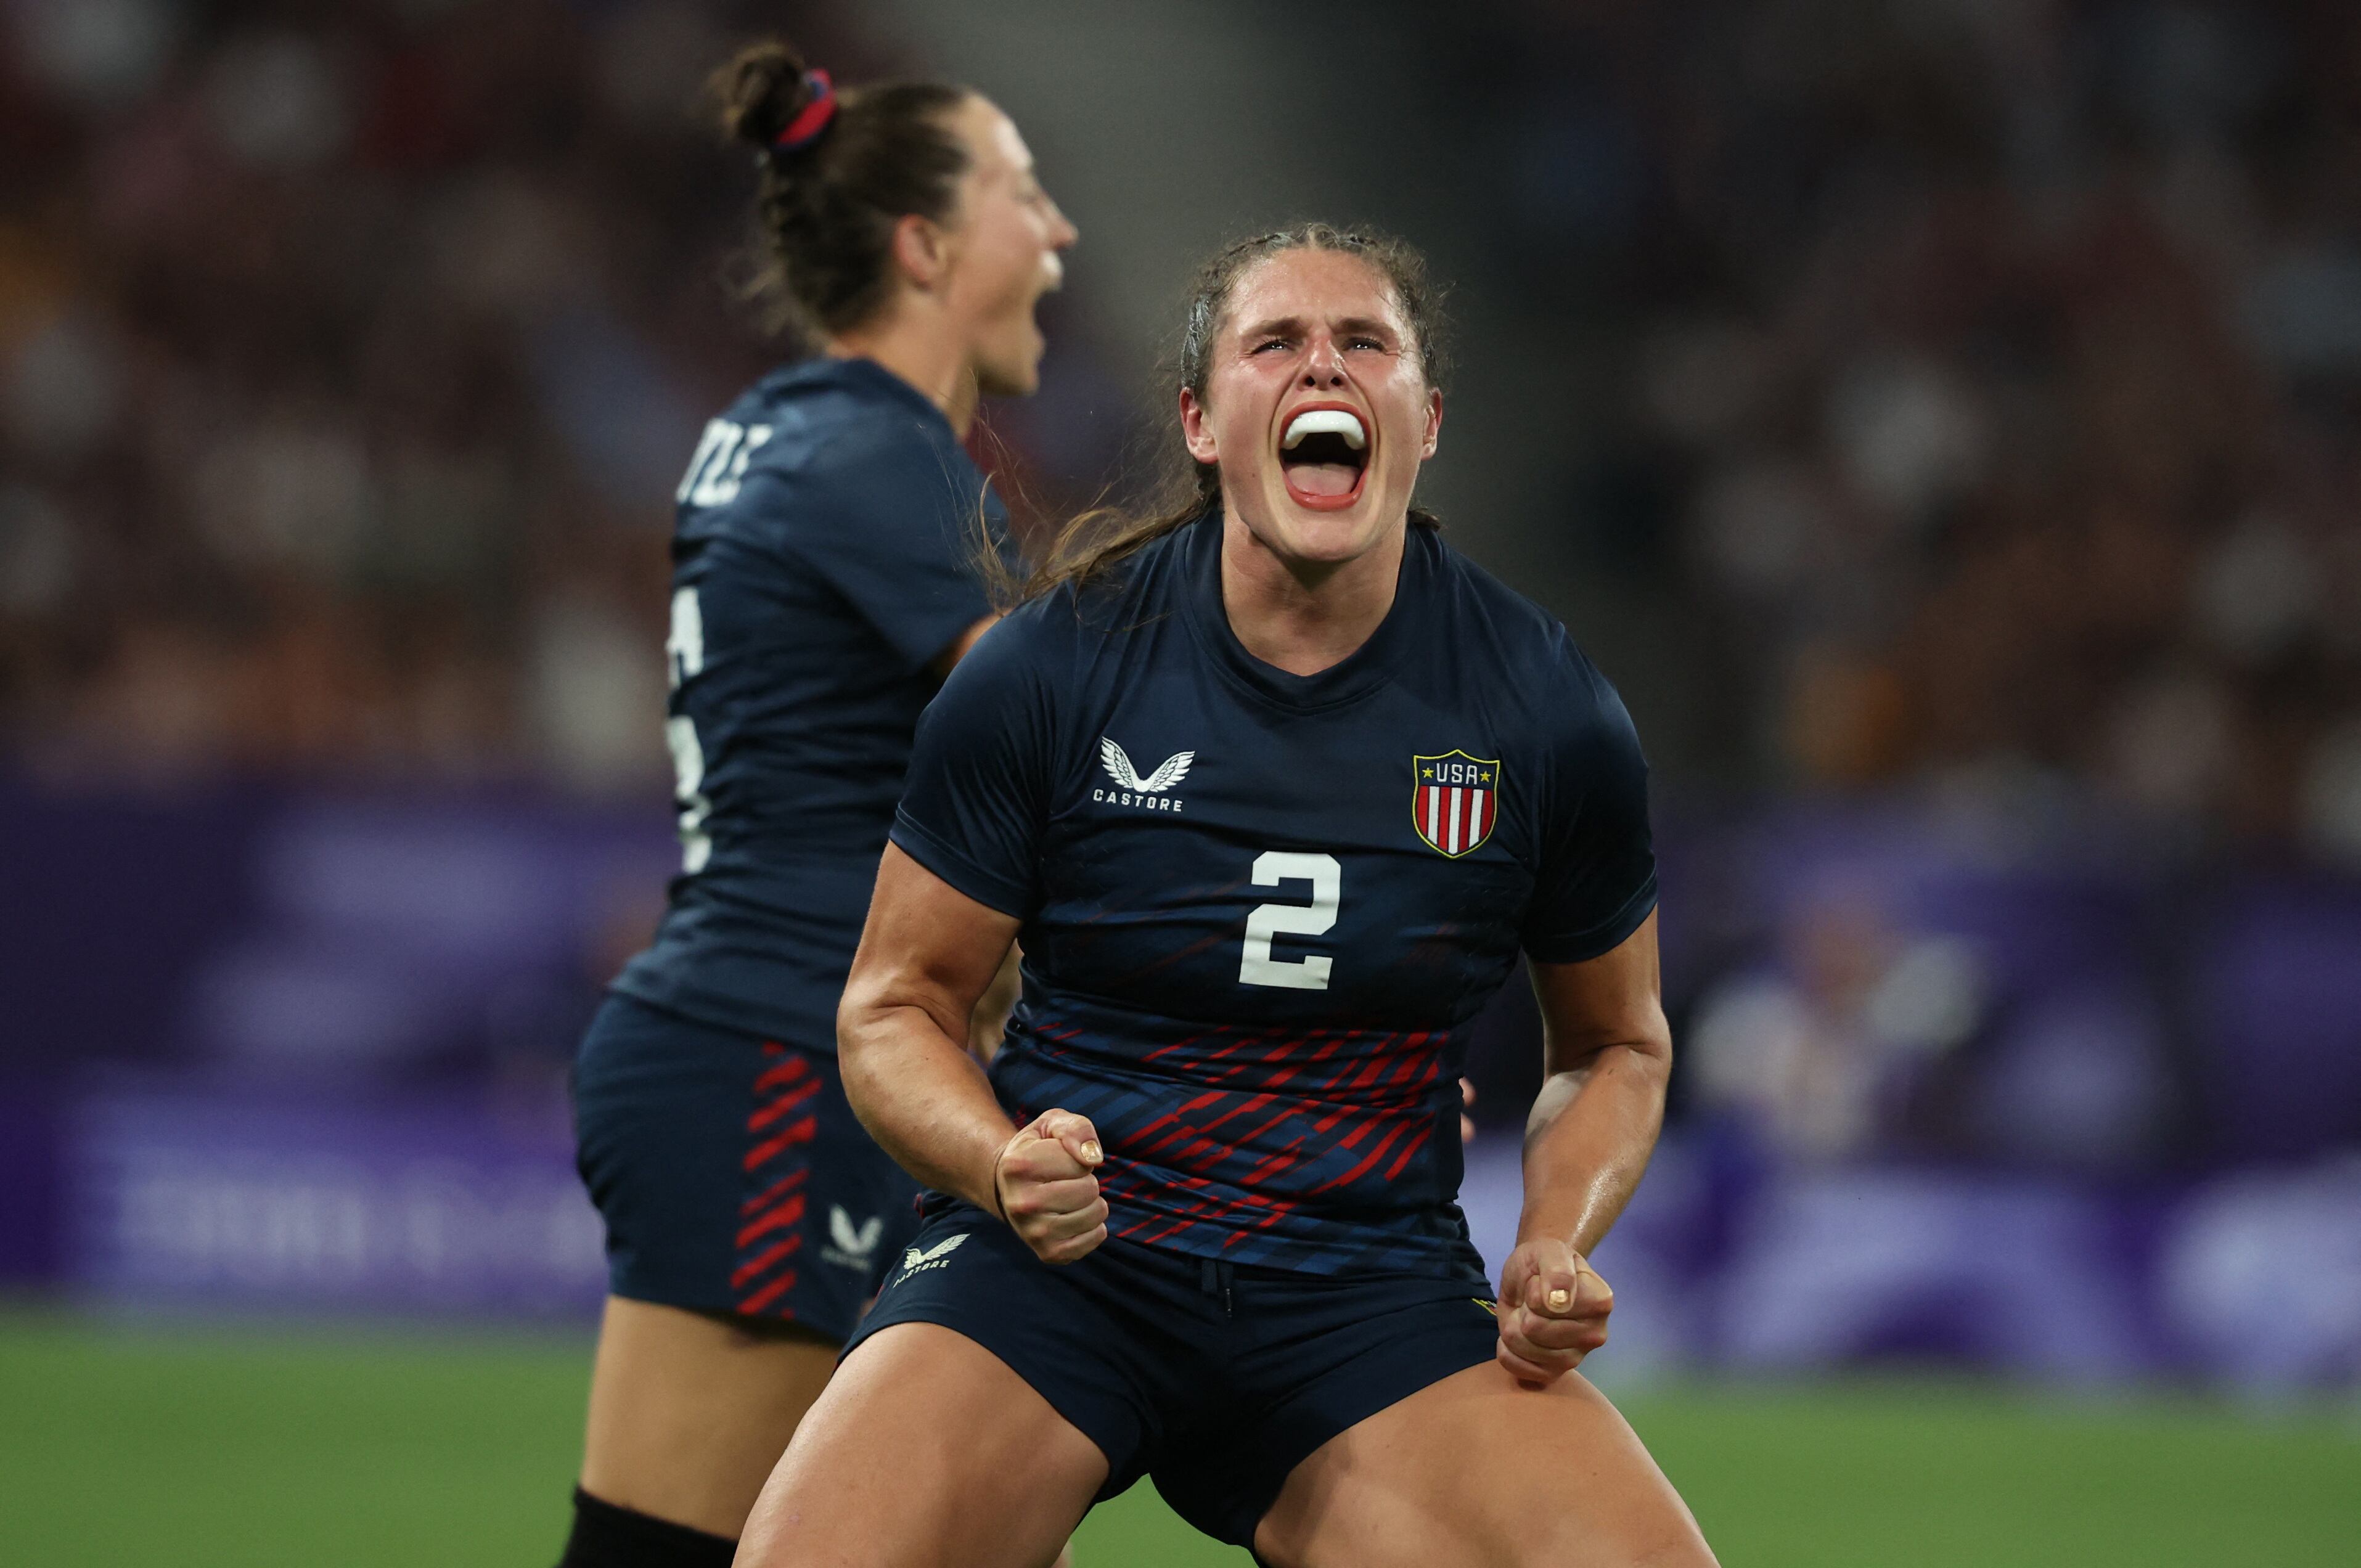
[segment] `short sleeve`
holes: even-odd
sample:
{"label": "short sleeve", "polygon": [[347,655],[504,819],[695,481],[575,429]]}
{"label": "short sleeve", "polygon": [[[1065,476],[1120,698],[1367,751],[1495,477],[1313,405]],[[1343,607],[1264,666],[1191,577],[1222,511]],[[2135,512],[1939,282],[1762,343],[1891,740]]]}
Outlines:
{"label": "short sleeve", "polygon": [[905,793],[890,836],[893,842],[944,881],[972,899],[1021,920],[1029,917],[1038,899],[1040,842],[1047,817],[1050,760],[1055,754],[1048,687],[1029,652],[1028,634],[1038,630],[1032,617],[1021,615],[991,630],[956,667],[920,718]]}
{"label": "short sleeve", "polygon": [[1569,645],[1568,664],[1548,718],[1554,736],[1541,829],[1541,866],[1520,939],[1532,959],[1549,963],[1578,962],[1611,951],[1639,927],[1656,905],[1657,885],[1647,802],[1647,765],[1628,711],[1614,688]]}
{"label": "short sleeve", "polygon": [[984,481],[961,454],[942,448],[914,428],[907,431],[864,432],[839,442],[790,477],[783,477],[781,542],[836,589],[894,650],[908,673],[923,667],[993,609],[975,565],[979,517],[993,510]]}

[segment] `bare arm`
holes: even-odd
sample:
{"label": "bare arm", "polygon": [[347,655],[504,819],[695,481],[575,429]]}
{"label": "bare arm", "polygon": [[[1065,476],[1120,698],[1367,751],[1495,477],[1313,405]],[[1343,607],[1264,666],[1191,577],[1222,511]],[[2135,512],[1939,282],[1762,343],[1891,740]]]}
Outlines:
{"label": "bare arm", "polygon": [[1652,913],[1634,934],[1609,953],[1579,963],[1530,966],[1543,1020],[1547,1076],[1529,1118],[1524,1148],[1525,1199],[1516,1249],[1503,1273],[1500,1303],[1503,1364],[1527,1382],[1544,1383],[1570,1369],[1604,1341],[1612,1294],[1586,1256],[1607,1234],[1639,1182],[1660,1130],[1671,1061],[1671,1034],[1662,1010],[1655,916]]}
{"label": "bare arm", "polygon": [[1544,1025],[1545,1080],[1528,1119],[1524,1153],[1525,1201],[1518,1239],[1554,1238],[1587,1255],[1604,1238],[1640,1180],[1660,1131],[1672,1056],[1670,1031],[1661,1005],[1656,916],[1653,912],[1634,934],[1610,952],[1582,963],[1530,966]]}
{"label": "bare arm", "polygon": [[1053,1109],[1019,1130],[1003,1112],[969,1047],[971,1021],[1016,935],[1018,921],[965,896],[891,843],[884,852],[866,925],[838,1013],[840,1063],[848,1098],[865,1128],[894,1158],[919,1180],[1005,1218],[1038,1254],[1055,1263],[1080,1257],[1104,1239],[1105,1209],[1091,1172],[1102,1157],[1087,1119]]}

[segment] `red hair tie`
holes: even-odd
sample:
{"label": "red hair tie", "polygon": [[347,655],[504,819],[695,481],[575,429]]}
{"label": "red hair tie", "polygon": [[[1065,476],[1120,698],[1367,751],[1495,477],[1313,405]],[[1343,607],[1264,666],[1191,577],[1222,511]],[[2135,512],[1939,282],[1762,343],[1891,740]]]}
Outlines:
{"label": "red hair tie", "polygon": [[826,70],[815,69],[806,72],[802,82],[812,96],[806,105],[797,112],[774,139],[773,146],[776,150],[789,152],[798,150],[816,141],[832,121],[839,105],[829,73]]}

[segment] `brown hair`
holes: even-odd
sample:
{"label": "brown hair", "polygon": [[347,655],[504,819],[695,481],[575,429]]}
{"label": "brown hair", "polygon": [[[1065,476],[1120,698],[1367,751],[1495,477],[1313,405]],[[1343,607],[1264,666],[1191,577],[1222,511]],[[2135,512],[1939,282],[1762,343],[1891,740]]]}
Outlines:
{"label": "brown hair", "polygon": [[[1281,253],[1301,249],[1334,251],[1358,257],[1386,280],[1405,319],[1428,386],[1440,388],[1448,368],[1445,322],[1422,255],[1405,241],[1382,233],[1312,222],[1232,243],[1200,267],[1191,284],[1174,363],[1177,384],[1204,399],[1213,351],[1238,282],[1253,267]],[[1003,602],[1021,602],[1067,585],[1086,587],[1148,543],[1193,521],[1220,500],[1219,468],[1184,457],[1171,465],[1150,501],[1144,508],[1094,507],[1065,523],[1033,570],[1020,579],[994,554],[986,568]],[[1408,515],[1414,525],[1439,529],[1439,518],[1414,505]]]}
{"label": "brown hair", "polygon": [[889,258],[895,225],[906,214],[948,223],[957,205],[959,181],[970,167],[969,153],[950,121],[972,95],[965,88],[929,82],[895,82],[837,90],[837,109],[817,135],[790,148],[778,145],[783,133],[825,91],[790,45],[774,38],[743,49],[712,79],[727,133],[761,149],[757,214],[763,255],[749,294],[774,302],[774,326],[798,325],[806,334],[842,332],[868,321],[887,300],[892,285]]}

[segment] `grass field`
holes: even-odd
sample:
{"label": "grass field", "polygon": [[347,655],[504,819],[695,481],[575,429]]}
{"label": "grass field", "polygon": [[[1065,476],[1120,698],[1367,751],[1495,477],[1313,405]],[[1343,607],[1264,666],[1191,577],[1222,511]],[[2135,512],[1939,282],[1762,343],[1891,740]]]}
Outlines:
{"label": "grass field", "polygon": [[[179,1568],[545,1567],[556,1556],[576,1451],[588,1345],[575,1337],[378,1335],[321,1330],[101,1329],[53,1315],[0,1312],[0,1564],[19,1568],[168,1563]],[[1960,1384],[1881,1382],[1800,1387],[1687,1387],[1628,1394],[1620,1401],[1697,1512],[1728,1568],[2041,1568],[2101,1564],[2322,1565],[2361,1563],[2361,1422],[2349,1409],[2257,1418],[2213,1404],[2167,1398],[2058,1404]],[[1077,1541],[1079,1568],[1246,1568],[1247,1558],[1192,1536],[1144,1485],[1092,1516]]]}

